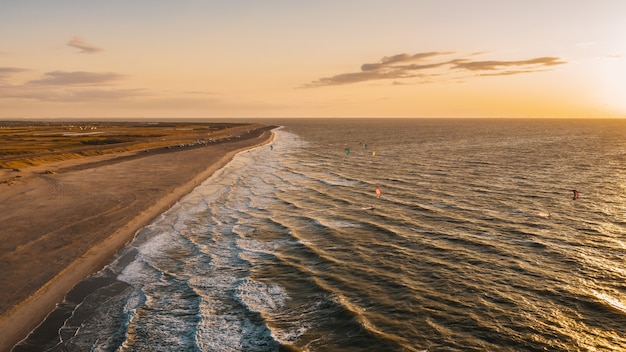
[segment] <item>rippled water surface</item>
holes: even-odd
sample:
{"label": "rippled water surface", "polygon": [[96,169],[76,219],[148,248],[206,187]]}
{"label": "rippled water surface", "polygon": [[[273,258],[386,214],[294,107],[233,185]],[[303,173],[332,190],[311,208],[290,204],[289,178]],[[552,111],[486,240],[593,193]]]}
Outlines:
{"label": "rippled water surface", "polygon": [[[607,351],[626,350],[626,121],[614,120],[287,120],[270,145],[241,153],[228,165],[142,231],[110,266],[82,284],[86,287],[101,287],[89,296],[64,302],[68,316],[56,342],[46,342],[49,350],[138,351]],[[383,195],[377,199],[374,188],[379,187]],[[573,200],[573,189],[579,190],[579,199]]]}

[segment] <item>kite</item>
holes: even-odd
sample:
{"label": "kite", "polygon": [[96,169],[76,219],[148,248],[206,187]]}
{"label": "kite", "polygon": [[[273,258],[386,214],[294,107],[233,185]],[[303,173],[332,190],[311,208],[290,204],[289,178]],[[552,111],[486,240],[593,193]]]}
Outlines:
{"label": "kite", "polygon": [[381,194],[381,191],[379,187],[376,187],[375,191],[376,193],[376,197],[379,198],[380,198]]}
{"label": "kite", "polygon": [[579,196],[579,192],[576,190],[572,190],[573,194],[573,200],[576,200]]}

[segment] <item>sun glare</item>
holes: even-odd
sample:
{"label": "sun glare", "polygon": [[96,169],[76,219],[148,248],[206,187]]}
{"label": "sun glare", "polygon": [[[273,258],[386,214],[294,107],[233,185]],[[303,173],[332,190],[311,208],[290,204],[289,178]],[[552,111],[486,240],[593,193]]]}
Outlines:
{"label": "sun glare", "polygon": [[596,75],[598,82],[597,99],[605,106],[607,110],[611,111],[619,117],[626,117],[626,92],[626,57],[608,57],[597,60],[603,60],[601,64],[596,66]]}

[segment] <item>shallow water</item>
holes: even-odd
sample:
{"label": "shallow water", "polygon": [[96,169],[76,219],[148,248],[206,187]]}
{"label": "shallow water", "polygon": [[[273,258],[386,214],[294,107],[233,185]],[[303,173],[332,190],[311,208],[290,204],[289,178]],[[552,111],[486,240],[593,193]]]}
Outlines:
{"label": "shallow water", "polygon": [[[55,338],[26,340],[15,350],[182,351],[612,351],[626,348],[626,120],[285,120],[271,145],[244,152],[137,235],[108,267],[84,283],[88,291],[69,296],[64,304],[67,320]],[[572,189],[580,191],[580,199],[572,200]],[[375,187],[382,189],[382,197],[376,198]]]}

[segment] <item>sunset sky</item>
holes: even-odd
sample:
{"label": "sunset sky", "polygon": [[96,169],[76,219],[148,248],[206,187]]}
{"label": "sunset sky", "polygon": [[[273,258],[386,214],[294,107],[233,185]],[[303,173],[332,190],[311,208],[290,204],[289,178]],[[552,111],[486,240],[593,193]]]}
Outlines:
{"label": "sunset sky", "polygon": [[502,1],[498,0],[398,0],[380,1],[358,0],[235,0],[231,1],[203,0],[1,0],[0,5],[0,118],[35,117],[437,117],[626,117],[626,0],[571,1],[559,0]]}

